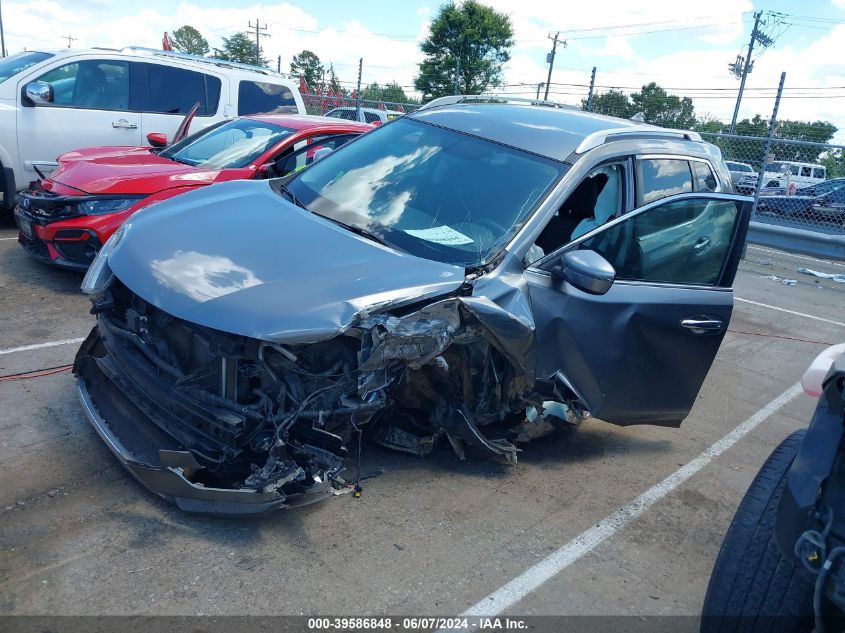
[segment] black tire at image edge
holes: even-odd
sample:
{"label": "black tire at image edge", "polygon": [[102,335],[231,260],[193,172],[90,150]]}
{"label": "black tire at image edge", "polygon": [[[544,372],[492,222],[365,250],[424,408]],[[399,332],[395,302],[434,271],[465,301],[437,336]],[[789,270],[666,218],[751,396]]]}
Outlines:
{"label": "black tire at image edge", "polygon": [[775,540],[775,522],[778,508],[790,468],[806,433],[801,430],[790,435],[773,451],[759,471],[738,507],[726,534],[712,572],[702,611],[701,633],[755,632],[774,631],[786,633],[807,633],[813,629],[813,578],[804,570],[796,568],[781,552]]}

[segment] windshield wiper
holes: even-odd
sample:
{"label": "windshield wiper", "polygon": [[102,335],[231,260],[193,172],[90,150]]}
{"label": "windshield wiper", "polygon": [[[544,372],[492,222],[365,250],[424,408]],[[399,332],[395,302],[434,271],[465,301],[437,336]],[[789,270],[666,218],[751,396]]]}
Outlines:
{"label": "windshield wiper", "polygon": [[276,184],[277,190],[288,197],[292,203],[299,207],[303,209],[308,210],[302,201],[288,188],[286,184],[280,182]]}
{"label": "windshield wiper", "polygon": [[342,222],[334,218],[317,214],[333,222],[347,230],[361,236],[371,240],[377,243],[390,248],[396,248],[395,246],[387,244],[380,236],[361,227]]}

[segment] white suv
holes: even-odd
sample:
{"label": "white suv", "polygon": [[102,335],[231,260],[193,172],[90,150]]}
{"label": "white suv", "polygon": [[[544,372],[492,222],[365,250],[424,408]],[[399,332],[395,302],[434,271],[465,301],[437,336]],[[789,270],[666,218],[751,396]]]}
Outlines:
{"label": "white suv", "polygon": [[167,51],[129,47],[121,50],[99,49],[52,52],[29,51],[0,60],[0,191],[3,195],[0,209],[13,207],[16,191],[26,188],[30,182],[53,169],[58,155],[77,148],[95,146],[138,146],[144,144],[148,133],[163,133],[171,137],[186,114],[196,103],[200,105],[192,124],[193,132],[221,119],[240,115],[271,112],[305,113],[305,108],[296,83],[285,76],[265,68]]}

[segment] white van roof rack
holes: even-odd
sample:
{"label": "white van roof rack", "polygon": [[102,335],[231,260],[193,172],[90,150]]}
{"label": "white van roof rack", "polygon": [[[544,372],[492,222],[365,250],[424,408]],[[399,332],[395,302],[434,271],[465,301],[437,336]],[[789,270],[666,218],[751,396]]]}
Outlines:
{"label": "white van roof rack", "polygon": [[509,103],[533,105],[538,105],[563,109],[567,109],[582,110],[578,107],[549,100],[514,97],[491,94],[482,94],[478,95],[453,95],[441,97],[433,100],[420,107],[417,111],[431,108],[459,103],[474,102],[501,103]]}
{"label": "white van roof rack", "polygon": [[278,72],[266,67],[230,61],[212,57],[207,57],[175,51],[170,51],[138,46],[129,46],[121,49],[122,52],[127,52],[140,53],[157,56],[180,59],[214,65],[218,67],[240,69],[258,73],[270,76],[274,76],[289,79],[293,79],[290,75]]}

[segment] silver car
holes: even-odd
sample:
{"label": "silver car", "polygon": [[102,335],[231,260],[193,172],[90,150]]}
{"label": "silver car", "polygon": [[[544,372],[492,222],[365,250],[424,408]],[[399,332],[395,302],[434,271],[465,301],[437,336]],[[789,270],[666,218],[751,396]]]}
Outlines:
{"label": "silver car", "polygon": [[477,98],[448,97],[365,134],[301,172],[281,179],[222,183],[166,201],[134,216],[104,246],[83,282],[98,322],[75,358],[79,395],[89,419],[118,458],[152,491],[188,510],[225,514],[260,513],[319,500],[358,485],[356,477],[342,477],[348,456],[360,456],[362,433],[384,446],[421,456],[448,445],[460,456],[476,450],[515,462],[518,443],[592,415],[616,424],[679,425],[689,412],[723,338],[732,310],[732,286],[749,223],[750,199],[730,194],[730,176],[717,148],[690,132],[667,130],[572,109]]}

